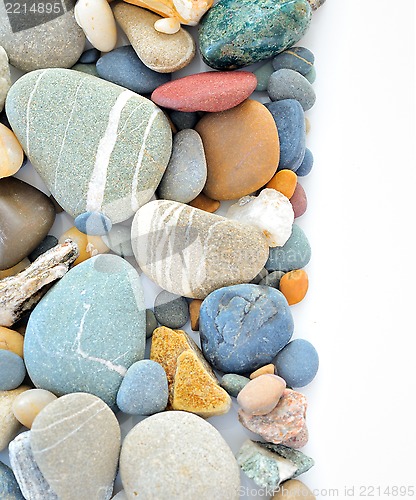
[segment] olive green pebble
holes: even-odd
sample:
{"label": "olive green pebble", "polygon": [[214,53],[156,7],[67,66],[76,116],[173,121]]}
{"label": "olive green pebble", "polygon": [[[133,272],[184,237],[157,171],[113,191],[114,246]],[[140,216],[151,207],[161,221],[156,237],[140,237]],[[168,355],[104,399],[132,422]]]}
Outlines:
{"label": "olive green pebble", "polygon": [[150,309],[146,309],[146,338],[150,338],[152,336],[155,329],[158,328],[158,323],[155,316],[153,311]]}
{"label": "olive green pebble", "polygon": [[87,64],[77,63],[70,69],[77,71],[88,74],[94,76],[101,78],[100,77],[97,71],[96,66],[95,64]]}
{"label": "olive green pebble", "polygon": [[222,388],[226,390],[229,395],[236,398],[241,390],[250,382],[249,378],[240,375],[234,374],[227,374],[222,377],[220,384]]}

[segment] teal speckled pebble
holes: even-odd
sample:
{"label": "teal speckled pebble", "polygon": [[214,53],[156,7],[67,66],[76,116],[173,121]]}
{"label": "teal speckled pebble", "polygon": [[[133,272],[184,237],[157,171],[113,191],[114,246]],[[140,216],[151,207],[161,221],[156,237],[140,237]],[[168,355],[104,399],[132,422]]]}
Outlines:
{"label": "teal speckled pebble", "polygon": [[227,391],[229,395],[236,398],[241,390],[250,382],[250,379],[241,375],[233,374],[225,374],[222,378],[220,383],[221,387]]}
{"label": "teal speckled pebble", "polygon": [[24,362],[20,356],[11,351],[0,349],[0,391],[7,391],[15,389],[21,385],[25,377],[26,373]]}
{"label": "teal speckled pebble", "polygon": [[299,41],[308,29],[311,18],[311,8],[307,0],[220,0],[215,6],[211,8],[203,18],[200,25],[199,36],[200,51],[204,62],[213,68],[221,70],[240,68],[251,64],[255,62],[267,59],[292,46]]}

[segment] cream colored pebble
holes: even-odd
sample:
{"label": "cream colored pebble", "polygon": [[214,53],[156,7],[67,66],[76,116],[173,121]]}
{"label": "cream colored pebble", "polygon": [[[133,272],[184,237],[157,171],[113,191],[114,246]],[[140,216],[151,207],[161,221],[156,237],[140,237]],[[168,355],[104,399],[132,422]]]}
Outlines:
{"label": "cream colored pebble", "polygon": [[33,422],[36,417],[46,406],[57,398],[53,393],[43,389],[31,389],[24,392],[17,396],[13,403],[12,410],[15,417],[20,423],[29,429],[32,427]]}
{"label": "cream colored pebble", "polygon": [[174,18],[162,18],[155,22],[154,27],[157,31],[162,33],[169,34],[173,34],[178,32],[181,27],[181,25],[178,19]]}
{"label": "cream colored pebble", "polygon": [[242,389],[238,395],[237,400],[238,403],[245,412],[252,415],[265,415],[271,412],[276,406],[286,387],[286,382],[279,376],[269,374],[265,374],[253,379]]}
{"label": "cream colored pebble", "polygon": [[0,123],[0,178],[12,176],[14,174],[19,170],[22,165],[24,157],[23,149],[12,130]]}
{"label": "cream colored pebble", "polygon": [[111,8],[106,0],[78,0],[74,10],[75,18],[77,23],[81,27],[90,43],[97,49],[103,52],[109,52],[115,48],[117,41],[117,28],[113,13]]}

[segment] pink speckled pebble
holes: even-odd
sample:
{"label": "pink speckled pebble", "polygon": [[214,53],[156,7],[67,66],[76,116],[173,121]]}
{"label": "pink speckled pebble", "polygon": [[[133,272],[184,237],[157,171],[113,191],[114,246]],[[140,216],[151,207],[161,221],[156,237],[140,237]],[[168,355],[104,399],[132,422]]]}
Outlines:
{"label": "pink speckled pebble", "polygon": [[237,401],[244,412],[250,415],[264,415],[270,413],[277,404],[286,387],[286,382],[281,377],[270,374],[264,374],[253,379],[238,393]]}
{"label": "pink speckled pebble", "polygon": [[253,73],[244,71],[210,72],[196,74],[177,79],[162,85],[153,92],[151,98],[153,102],[160,106],[180,111],[189,112],[197,111],[218,112],[230,109],[238,105],[250,96],[257,86],[257,79]]}
{"label": "pink speckled pebble", "polygon": [[239,410],[238,416],[242,425],[251,431],[259,435],[269,442],[276,444],[280,444],[285,442],[289,442],[304,430],[307,405],[306,399],[304,395],[298,392],[288,389],[286,389],[275,408],[269,413],[265,415],[251,415],[243,410]]}
{"label": "pink speckled pebble", "polygon": [[294,437],[282,443],[284,445],[295,449],[299,449],[303,447],[307,444],[309,437],[308,429],[305,421],[304,426],[300,432]]}
{"label": "pink speckled pebble", "polygon": [[305,192],[302,186],[298,182],[296,186],[295,190],[290,200],[294,213],[295,218],[297,218],[304,214],[307,208],[307,197]]}

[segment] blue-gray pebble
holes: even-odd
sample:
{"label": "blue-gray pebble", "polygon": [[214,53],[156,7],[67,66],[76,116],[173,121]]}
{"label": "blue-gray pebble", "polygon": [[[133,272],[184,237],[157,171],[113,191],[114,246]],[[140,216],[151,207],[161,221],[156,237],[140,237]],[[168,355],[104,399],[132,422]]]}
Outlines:
{"label": "blue-gray pebble", "polygon": [[279,170],[284,169],[288,169],[296,172],[301,165],[305,155],[306,145],[306,130],[304,113],[302,107],[298,101],[293,99],[283,100],[265,104],[265,105],[272,115],[276,124],[278,132],[280,145],[280,151]]}
{"label": "blue-gray pebble", "polygon": [[139,94],[148,94],[152,92],[161,85],[171,80],[170,74],[156,72],[144,65],[137,55],[131,45],[119,47],[101,57],[96,64],[97,71],[100,77],[106,80],[117,84]]}
{"label": "blue-gray pebble", "polygon": [[171,120],[175,126],[178,130],[191,129],[195,127],[199,120],[200,116],[198,112],[184,112],[172,110],[169,115]]}
{"label": "blue-gray pebble", "polygon": [[144,297],[140,277],[135,269],[125,260],[120,257],[108,254],[92,257],[73,268],[47,292],[32,312],[26,330],[24,346],[24,357],[29,375],[36,387],[47,389],[59,396],[74,392],[86,392],[98,396],[111,407],[115,406],[116,395],[127,369],[135,362],[144,359],[146,327]]}
{"label": "blue-gray pebble", "polygon": [[311,343],[303,339],[295,339],[287,344],[278,354],[275,361],[276,373],[285,380],[288,386],[298,388],[308,385],[315,377],[319,367],[319,357],[317,351]]}
{"label": "blue-gray pebble", "polygon": [[302,177],[308,175],[312,169],[314,161],[314,158],[312,153],[307,147],[305,150],[305,155],[303,160],[300,166],[296,171],[297,176]]}
{"label": "blue-gray pebble", "polygon": [[292,234],[286,243],[281,247],[274,247],[270,248],[268,261],[266,262],[265,266],[270,272],[275,271],[282,271],[286,272],[297,269],[300,269],[306,266],[310,260],[311,256],[311,248],[308,240],[304,232],[297,224],[293,224],[292,229]]}
{"label": "blue-gray pebble", "polygon": [[316,98],[315,92],[309,81],[299,73],[290,69],[280,69],[272,74],[269,80],[268,88],[267,91],[272,101],[287,99],[293,99],[297,100],[305,111],[310,109],[315,104]]}
{"label": "blue-gray pebble", "polygon": [[259,282],[259,285],[264,286],[269,286],[278,289],[279,287],[280,281],[282,277],[285,273],[282,271],[274,271],[270,273],[264,278]]}
{"label": "blue-gray pebble", "polygon": [[314,65],[309,72],[305,75],[305,78],[312,84],[315,82],[317,74],[316,73],[316,69]]}
{"label": "blue-gray pebble", "polygon": [[137,415],[151,415],[162,411],[166,408],[168,400],[168,385],[166,373],[161,365],[154,361],[150,360],[143,360],[135,363],[129,368],[122,382],[117,395],[117,405],[121,411],[128,414]]}
{"label": "blue-gray pebble", "polygon": [[241,390],[250,382],[249,378],[240,375],[234,374],[225,374],[222,378],[220,384],[222,388],[224,388],[229,395],[236,398]]}
{"label": "blue-gray pebble", "polygon": [[85,64],[91,64],[96,63],[99,59],[101,55],[101,53],[98,49],[94,48],[92,48],[83,52],[78,61],[78,63]]}
{"label": "blue-gray pebble", "polygon": [[25,500],[21,492],[13,472],[10,468],[0,461],[0,500]]}
{"label": "blue-gray pebble", "polygon": [[286,50],[277,55],[273,60],[273,66],[274,70],[277,70],[285,68],[294,70],[304,76],[310,72],[313,66],[315,59],[313,53],[309,49],[302,47],[293,47]]}
{"label": "blue-gray pebble", "polygon": [[157,296],[154,303],[154,314],[158,322],[162,325],[172,329],[182,328],[187,322],[189,318],[189,308],[187,300],[183,297],[166,291],[162,291]]}
{"label": "blue-gray pebble", "polygon": [[28,257],[31,262],[35,261],[38,257],[58,244],[58,240],[55,236],[51,235],[47,235],[45,238],[34,251],[31,252]]}
{"label": "blue-gray pebble", "polygon": [[252,284],[244,284],[220,288],[208,295],[201,305],[200,316],[200,333],[202,349],[205,357],[213,367],[223,372],[239,374],[249,373],[260,367],[270,363],[276,355],[289,341],[293,332],[293,321],[290,309],[285,298],[282,293],[274,288]]}
{"label": "blue-gray pebble", "polygon": [[25,377],[26,373],[24,362],[20,356],[11,351],[0,349],[0,391],[6,391],[15,389],[21,385]]}
{"label": "blue-gray pebble", "polygon": [[79,215],[75,218],[74,225],[79,231],[88,235],[95,236],[101,236],[106,234],[110,231],[112,227],[112,223],[110,219],[102,213],[98,212],[84,212]]}

